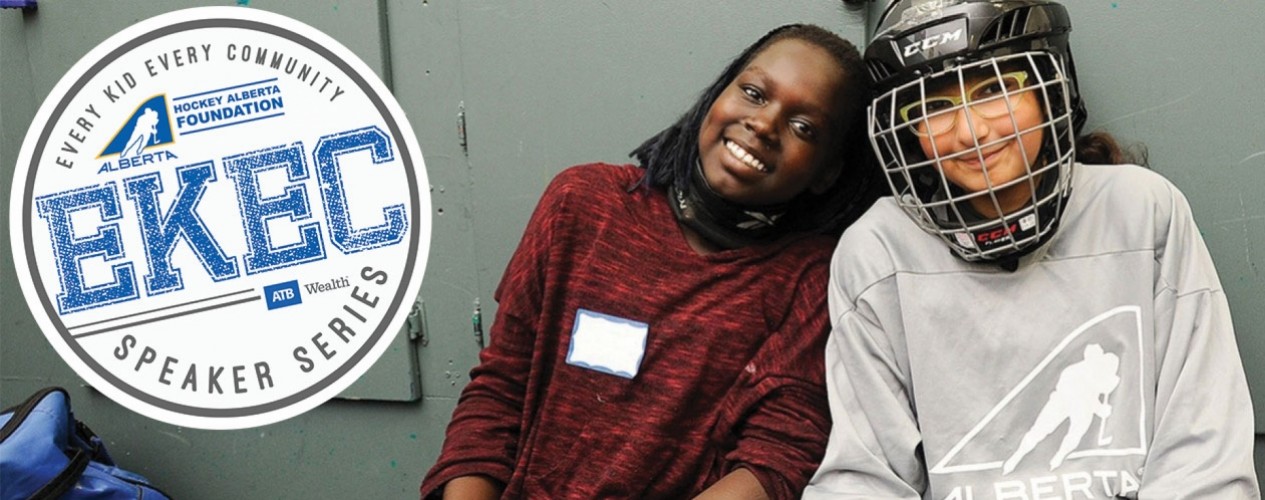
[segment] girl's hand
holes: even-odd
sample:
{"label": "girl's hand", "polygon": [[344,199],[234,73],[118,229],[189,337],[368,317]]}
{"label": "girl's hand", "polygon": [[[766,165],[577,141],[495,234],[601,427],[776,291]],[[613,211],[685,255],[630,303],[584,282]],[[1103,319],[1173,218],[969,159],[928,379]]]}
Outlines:
{"label": "girl's hand", "polygon": [[495,500],[500,498],[503,488],[499,483],[485,476],[474,475],[458,477],[448,482],[443,489],[443,500]]}
{"label": "girl's hand", "polygon": [[720,499],[734,499],[765,500],[769,498],[767,493],[754,475],[747,468],[738,468],[725,476],[701,493],[695,500]]}

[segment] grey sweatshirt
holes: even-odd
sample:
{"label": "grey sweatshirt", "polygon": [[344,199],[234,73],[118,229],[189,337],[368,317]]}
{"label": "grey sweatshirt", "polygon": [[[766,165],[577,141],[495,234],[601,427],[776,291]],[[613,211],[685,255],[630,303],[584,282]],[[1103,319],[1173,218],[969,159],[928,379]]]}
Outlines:
{"label": "grey sweatshirt", "polygon": [[824,460],[803,498],[926,498],[938,500],[1129,498],[1260,498],[1253,466],[1253,414],[1227,303],[1210,257],[1182,194],[1166,179],[1141,167],[1076,165],[1073,189],[1059,231],[1043,250],[1028,256],[1015,272],[956,259],[942,242],[917,228],[889,197],[881,200],[844,235],[834,255],[829,293],[833,331],[827,345],[826,367],[833,426]]}

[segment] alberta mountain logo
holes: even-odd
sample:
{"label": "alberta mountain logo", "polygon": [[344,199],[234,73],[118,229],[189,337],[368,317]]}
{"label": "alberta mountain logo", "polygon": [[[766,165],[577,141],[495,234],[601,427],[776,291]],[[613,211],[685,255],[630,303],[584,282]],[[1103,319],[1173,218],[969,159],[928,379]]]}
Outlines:
{"label": "alberta mountain logo", "polygon": [[112,155],[117,155],[123,158],[135,157],[149,149],[174,143],[175,139],[172,131],[170,115],[165,94],[160,94],[152,97],[142,103],[120,128],[97,157],[101,158]]}
{"label": "alberta mountain logo", "polygon": [[1002,398],[938,459],[930,463],[929,474],[944,476],[948,489],[936,497],[945,499],[1038,498],[1049,492],[1060,498],[1109,498],[1136,493],[1140,483],[1138,465],[1147,452],[1148,445],[1144,365],[1149,361],[1143,350],[1142,310],[1137,306],[1120,306],[1093,317],[1073,330],[1015,382]]}

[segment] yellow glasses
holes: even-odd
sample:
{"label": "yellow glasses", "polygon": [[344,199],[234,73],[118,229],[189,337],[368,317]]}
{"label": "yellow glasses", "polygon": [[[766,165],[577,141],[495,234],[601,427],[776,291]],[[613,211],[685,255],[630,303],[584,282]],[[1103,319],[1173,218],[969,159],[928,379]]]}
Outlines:
{"label": "yellow glasses", "polygon": [[[930,97],[907,105],[900,108],[901,123],[913,123],[911,129],[916,135],[923,136],[943,134],[953,129],[958,114],[957,109],[963,105],[963,99],[960,93],[955,95]],[[1013,71],[989,78],[973,86],[965,93],[967,102],[975,113],[987,119],[999,118],[1008,114],[1011,107],[1006,96],[1011,96],[1023,90],[1029,76],[1026,71]]]}

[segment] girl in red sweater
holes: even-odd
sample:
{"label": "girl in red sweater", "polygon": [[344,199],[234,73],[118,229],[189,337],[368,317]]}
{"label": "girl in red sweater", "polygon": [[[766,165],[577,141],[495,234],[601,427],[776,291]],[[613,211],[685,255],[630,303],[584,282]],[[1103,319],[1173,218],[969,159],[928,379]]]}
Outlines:
{"label": "girl in red sweater", "polygon": [[819,26],[789,25],[771,31],[738,56],[681,119],[632,152],[641,166],[585,165],[562,171],[546,190],[497,291],[498,312],[490,340],[456,408],[440,458],[421,485],[422,497],[465,498],[797,498],[821,458],[829,427],[821,354],[829,327],[824,294],[831,251],[838,233],[874,200],[859,119],[869,85],[855,47]]}

